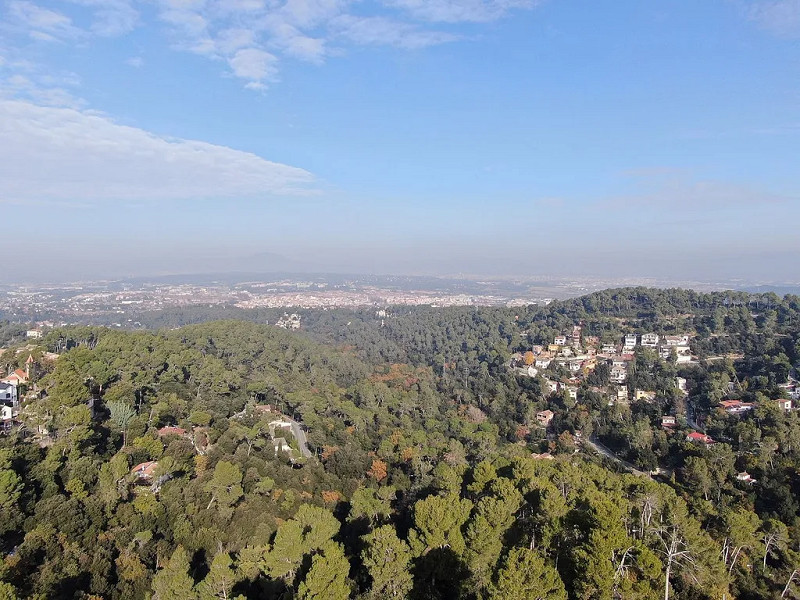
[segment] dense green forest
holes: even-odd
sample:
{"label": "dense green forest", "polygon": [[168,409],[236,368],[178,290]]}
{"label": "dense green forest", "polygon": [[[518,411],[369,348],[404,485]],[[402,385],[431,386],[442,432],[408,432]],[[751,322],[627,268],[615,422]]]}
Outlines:
{"label": "dense green forest", "polygon": [[[209,598],[326,599],[617,599],[746,600],[800,597],[800,418],[778,402],[792,393],[800,351],[800,298],[635,288],[606,291],[545,306],[486,308],[389,307],[380,319],[373,310],[300,311],[303,329],[295,333],[274,327],[274,312],[206,309],[141,315],[146,331],[123,331],[94,326],[55,329],[28,346],[11,323],[0,365],[5,372],[28,368],[30,380],[20,385],[21,412],[0,440],[0,498],[5,518],[0,523],[0,598],[204,599]],[[610,393],[609,364],[597,359],[579,378],[556,360],[530,375],[513,365],[536,347],[543,357],[556,336],[569,335],[579,325],[585,345],[619,344],[625,334],[688,335],[693,359],[681,365],[671,355],[638,346],[626,360],[626,398]],[[686,436],[699,428],[716,443],[696,443]],[[734,415],[720,407],[727,400],[749,409]],[[552,421],[542,427],[541,412],[552,411]],[[598,454],[593,443],[602,443],[612,457]]]}

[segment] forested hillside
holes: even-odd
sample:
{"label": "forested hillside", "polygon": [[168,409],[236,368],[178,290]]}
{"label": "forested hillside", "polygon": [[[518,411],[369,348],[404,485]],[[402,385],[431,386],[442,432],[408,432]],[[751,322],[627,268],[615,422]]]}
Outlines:
{"label": "forested hillside", "polygon": [[[605,291],[543,307],[489,309],[388,307],[380,318],[374,311],[301,311],[302,329],[294,333],[264,323],[274,316],[255,311],[227,320],[149,331],[124,331],[95,327],[56,328],[30,346],[10,336],[0,361],[3,371],[29,370],[19,389],[21,406],[0,437],[0,503],[3,507],[0,598],[204,599],[209,598],[336,599],[667,599],[696,600],[800,598],[800,420],[792,405],[800,347],[800,302],[797,297],[636,289]],[[679,363],[674,350],[638,345],[629,352],[622,348],[624,335],[689,338],[691,359]],[[151,323],[173,326],[218,315],[212,311],[199,316],[151,315]],[[624,370],[624,384],[610,381],[614,368]],[[570,352],[557,339],[572,335]]]}

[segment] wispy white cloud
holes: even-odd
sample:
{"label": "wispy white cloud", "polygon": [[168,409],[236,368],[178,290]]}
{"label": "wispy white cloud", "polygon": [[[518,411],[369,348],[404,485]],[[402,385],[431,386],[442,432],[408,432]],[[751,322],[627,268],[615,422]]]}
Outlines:
{"label": "wispy white cloud", "polygon": [[459,36],[450,33],[426,30],[411,24],[382,17],[356,17],[349,15],[343,15],[332,22],[332,28],[338,37],[343,38],[360,45],[388,45],[402,48],[415,49],[458,40]]}
{"label": "wispy white cloud", "polygon": [[800,0],[757,0],[747,3],[747,13],[749,18],[765,29],[779,36],[792,37],[800,37]]}
{"label": "wispy white cloud", "polygon": [[79,108],[84,106],[85,102],[75,94],[75,90],[80,84],[80,79],[75,73],[67,72],[49,72],[40,65],[27,60],[7,58],[0,56],[0,99],[25,99],[44,106],[61,106]]}
{"label": "wispy white cloud", "polygon": [[60,41],[78,38],[83,34],[81,29],[73,25],[71,18],[62,13],[41,7],[31,2],[23,0],[16,0],[8,3],[8,17],[11,25],[21,28],[32,38],[42,41]]}
{"label": "wispy white cloud", "polygon": [[257,155],[199,141],[167,138],[133,127],[121,125],[100,114],[83,110],[39,106],[28,102],[0,99],[0,201],[19,203],[55,202],[86,203],[150,200],[181,200],[227,198],[266,198],[270,196],[314,193],[315,178],[305,170],[265,160]]}
{"label": "wispy white cloud", "polygon": [[90,29],[91,33],[104,37],[112,37],[126,34],[135,28],[139,20],[139,14],[134,5],[134,0],[69,0],[71,3],[87,7],[92,11],[92,18]]}
{"label": "wispy white cloud", "polygon": [[264,81],[273,79],[277,72],[277,57],[263,50],[256,48],[245,48],[236,51],[229,59],[229,63],[233,71],[236,76],[249,81],[248,86],[254,89],[260,89],[264,87]]}
{"label": "wispy white cloud", "polygon": [[503,17],[512,9],[529,9],[537,4],[537,0],[386,0],[387,5],[407,10],[416,17],[427,21],[452,23],[465,22],[484,22],[493,21]]}
{"label": "wispy white cloud", "polygon": [[393,46],[399,48],[414,49],[462,40],[464,35],[447,29],[453,24],[467,22],[488,22],[507,16],[511,10],[533,8],[541,0],[66,0],[59,5],[60,12],[37,4],[37,0],[11,0],[6,11],[8,24],[0,23],[0,30],[7,30],[18,39],[89,43],[95,38],[123,35],[140,26],[145,26],[146,4],[154,6],[158,24],[166,31],[175,49],[200,55],[227,65],[228,73],[242,80],[247,88],[262,89],[276,80],[281,60],[292,59],[321,65],[329,56],[342,55],[350,46]]}

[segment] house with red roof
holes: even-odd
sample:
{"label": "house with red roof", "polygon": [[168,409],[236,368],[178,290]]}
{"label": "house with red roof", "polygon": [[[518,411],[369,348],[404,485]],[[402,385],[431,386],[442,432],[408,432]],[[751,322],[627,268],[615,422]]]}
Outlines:
{"label": "house with red roof", "polygon": [[131,472],[136,475],[137,479],[148,482],[152,480],[158,465],[158,461],[148,461],[134,466]]}
{"label": "house with red roof", "polygon": [[746,403],[739,400],[724,400],[719,402],[719,406],[729,414],[738,414],[746,412],[753,409],[754,405],[751,403]]}
{"label": "house with red roof", "polygon": [[161,438],[169,435],[173,435],[182,436],[187,434],[187,430],[179,427],[173,426],[164,426],[158,430],[158,434]]}
{"label": "house with red roof", "polygon": [[687,435],[686,440],[690,442],[702,443],[708,445],[713,444],[714,440],[708,435],[697,432],[692,432]]}
{"label": "house with red roof", "polygon": [[1,381],[6,383],[10,383],[14,385],[26,384],[29,380],[28,373],[21,369],[17,369],[6,377],[0,380]]}

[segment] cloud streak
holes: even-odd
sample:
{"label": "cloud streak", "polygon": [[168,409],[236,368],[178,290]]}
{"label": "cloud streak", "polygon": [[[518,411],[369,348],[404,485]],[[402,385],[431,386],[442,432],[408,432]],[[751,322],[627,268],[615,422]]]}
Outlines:
{"label": "cloud streak", "polygon": [[306,170],[265,160],[257,155],[199,141],[165,138],[138,128],[120,125],[100,114],[68,108],[43,107],[27,102],[6,100],[0,102],[0,138],[5,141],[0,147],[0,201],[16,203],[90,203],[148,200],[259,199],[282,195],[302,195],[314,192],[314,176]]}
{"label": "cloud streak", "polygon": [[11,0],[6,11],[7,23],[0,26],[19,40],[36,42],[87,43],[94,38],[125,35],[139,26],[148,25],[144,19],[146,5],[155,6],[156,21],[166,32],[175,49],[200,55],[225,64],[229,74],[241,80],[246,87],[262,90],[277,79],[281,60],[298,60],[320,65],[330,56],[343,54],[351,46],[387,46],[405,49],[416,49],[465,39],[464,35],[451,29],[459,23],[485,23],[506,17],[513,10],[532,9],[540,0],[149,0],[67,0],[58,7],[61,12],[42,7],[33,0]]}
{"label": "cloud streak", "polygon": [[800,0],[758,0],[749,4],[747,10],[748,17],[764,29],[782,37],[789,37],[793,38],[800,37]]}

